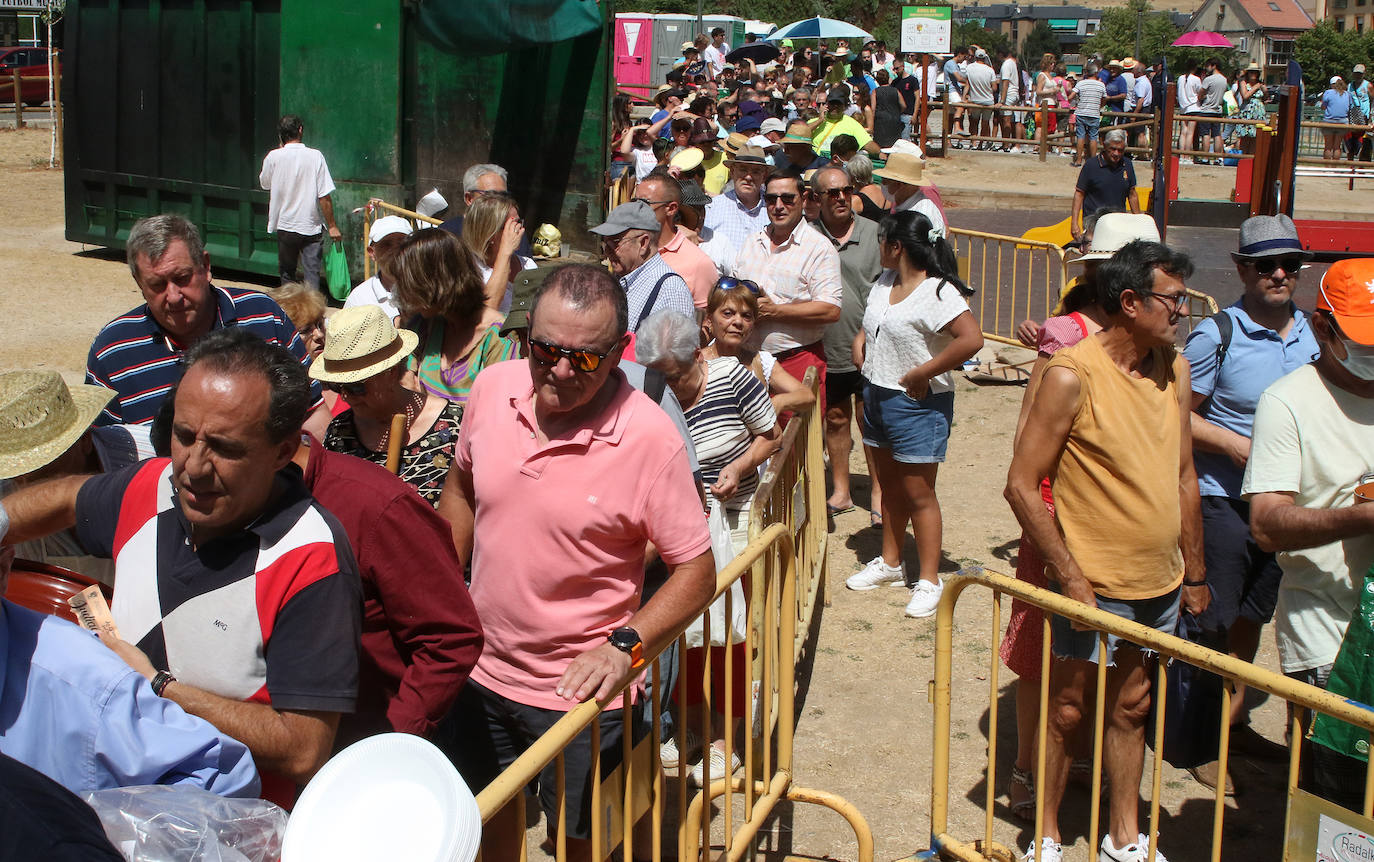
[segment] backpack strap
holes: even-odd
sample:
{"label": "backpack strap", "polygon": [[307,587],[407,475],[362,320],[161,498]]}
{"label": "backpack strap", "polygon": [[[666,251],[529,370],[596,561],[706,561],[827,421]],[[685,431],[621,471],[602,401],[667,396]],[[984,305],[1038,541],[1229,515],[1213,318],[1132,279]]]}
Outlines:
{"label": "backpack strap", "polygon": [[666,376],[660,371],[646,366],[644,382],[642,392],[657,404],[662,400],[666,387]]}
{"label": "backpack strap", "polygon": [[1207,410],[1213,400],[1227,353],[1232,339],[1234,328],[1233,319],[1224,309],[1208,317],[1218,328],[1219,341],[1215,352],[1216,362],[1213,390],[1198,406],[1197,412],[1201,415]]}
{"label": "backpack strap", "polygon": [[661,276],[655,284],[641,309],[637,319],[631,329],[631,331],[637,332],[638,328],[652,311],[657,298],[664,283],[671,277],[678,277],[676,272],[671,271]]}

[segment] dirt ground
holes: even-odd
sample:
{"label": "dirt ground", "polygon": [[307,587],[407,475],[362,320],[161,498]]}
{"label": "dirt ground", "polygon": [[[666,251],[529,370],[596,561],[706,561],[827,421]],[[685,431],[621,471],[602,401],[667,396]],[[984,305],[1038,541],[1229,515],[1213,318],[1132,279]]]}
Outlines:
{"label": "dirt ground", "polygon": [[[879,535],[867,525],[868,482],[858,453],[853,458],[856,511],[836,517],[829,547],[828,606],[823,609],[806,698],[800,709],[796,753],[796,784],[839,793],[858,807],[875,831],[877,860],[895,860],[930,846],[931,709],[926,690],[933,673],[934,621],[904,619],[905,591],[889,588],[858,594],[844,589],[843,580],[877,552]],[[0,294],[0,319],[5,320],[5,337],[0,342],[0,368],[50,367],[79,381],[89,343],[102,324],[139,303],[137,291],[120,255],[67,242],[63,233],[62,175],[46,168],[46,131],[0,131],[0,171],[10,192],[12,227],[0,240],[11,288]],[[948,459],[938,478],[945,524],[943,571],[978,565],[1012,574],[1019,530],[1001,495],[1021,386],[977,386],[960,379]],[[982,835],[992,603],[987,592],[974,587],[959,604],[953,681],[955,694],[950,783],[951,832],[968,840]],[[1282,839],[1283,775],[1274,764],[1243,760],[1234,771],[1243,793],[1227,807],[1226,858],[1278,859]],[[1207,858],[1211,820],[1210,796],[1184,772],[1164,768],[1162,847],[1175,862]],[[989,188],[1071,188],[1073,175],[1065,158],[1042,169],[1034,158],[960,154],[938,168],[941,175],[979,177],[966,182]],[[775,819],[768,831],[770,847],[788,854],[851,859],[856,855],[851,835],[839,816],[801,805]],[[999,715],[998,783],[1003,785],[1014,746],[1011,675],[1004,670],[995,705]],[[1066,801],[1066,827],[1079,843],[1069,858],[1084,858],[1088,799],[1072,789]],[[1011,819],[1000,786],[993,839],[1024,848],[1030,831]],[[1282,740],[1282,707],[1269,702],[1256,708],[1254,724],[1271,739]],[[1272,638],[1266,634],[1260,662],[1277,667]],[[915,567],[914,547],[908,542],[908,568]]]}

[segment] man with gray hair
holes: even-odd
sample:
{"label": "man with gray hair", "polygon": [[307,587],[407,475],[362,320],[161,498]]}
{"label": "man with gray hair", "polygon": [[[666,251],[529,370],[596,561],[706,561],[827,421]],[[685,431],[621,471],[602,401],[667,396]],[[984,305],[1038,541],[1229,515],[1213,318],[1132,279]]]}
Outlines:
{"label": "man with gray hair", "polygon": [[591,228],[590,232],[600,237],[603,254],[624,290],[628,304],[628,330],[635,333],[645,318],[659,309],[671,309],[690,315],[695,313],[693,298],[685,280],[665,262],[659,252],[660,225],[651,205],[642,200],[634,200],[613,209],[604,224]]}
{"label": "man with gray hair", "polygon": [[[111,321],[97,335],[88,354],[86,382],[112,389],[118,394],[100,414],[95,424],[151,424],[165,396],[181,377],[183,354],[210,331],[231,327],[243,327],[268,343],[287,348],[304,366],[310,362],[304,344],[283,309],[261,291],[213,286],[208,256],[197,228],[181,215],[163,214],[136,221],[126,242],[128,265],[146,303]],[[315,409],[306,428],[321,437],[330,418],[320,395],[319,384],[310,383],[311,405]]]}
{"label": "man with gray hair", "polygon": [[1077,182],[1071,210],[1071,231],[1075,239],[1081,241],[1083,234],[1082,220],[1084,212],[1093,213],[1105,208],[1115,211],[1140,212],[1133,163],[1125,157],[1127,136],[1125,130],[1113,129],[1106,134],[1102,152],[1087,159],[1082,166]]}
{"label": "man with gray hair", "polygon": [[[477,197],[484,194],[492,194],[505,195],[509,194],[507,170],[499,165],[488,163],[472,165],[463,174],[463,199],[465,207],[470,207]],[[463,230],[464,216],[460,214],[441,223],[439,227],[460,238]],[[533,257],[527,231],[521,238],[517,253],[525,257]]]}
{"label": "man with gray hair", "polygon": [[[439,739],[471,786],[485,786],[579,702],[596,697],[609,707],[599,720],[603,766],[616,761],[622,742],[622,699],[611,695],[640,672],[647,657],[709,600],[715,583],[711,541],[683,441],[665,413],[629,384],[617,366],[628,344],[626,295],[604,268],[573,264],[557,269],[538,289],[530,305],[529,359],[489,365],[471,388],[455,452],[450,485],[461,491],[450,512],[461,557],[472,559],[471,596],[483,622],[486,644],[470,679],[441,729]],[[565,752],[568,857],[585,860],[590,852],[593,752],[588,729]],[[513,862],[520,857],[525,834],[515,805],[507,805],[494,815],[483,835],[483,857],[490,862]],[[651,542],[670,573],[649,601],[641,602],[646,549]],[[538,795],[549,823],[559,823],[560,789],[552,765],[543,774]]]}

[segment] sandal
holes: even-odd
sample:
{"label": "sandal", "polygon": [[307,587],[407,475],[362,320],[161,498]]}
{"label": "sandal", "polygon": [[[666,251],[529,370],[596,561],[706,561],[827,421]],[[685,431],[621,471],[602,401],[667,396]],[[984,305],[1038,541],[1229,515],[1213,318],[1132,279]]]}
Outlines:
{"label": "sandal", "polygon": [[1012,815],[1022,821],[1033,822],[1035,815],[1035,791],[1033,774],[1029,771],[1012,766],[1008,786],[1008,800]]}
{"label": "sandal", "polygon": [[883,525],[883,519],[882,514],[878,511],[870,511],[870,528],[881,529]]}

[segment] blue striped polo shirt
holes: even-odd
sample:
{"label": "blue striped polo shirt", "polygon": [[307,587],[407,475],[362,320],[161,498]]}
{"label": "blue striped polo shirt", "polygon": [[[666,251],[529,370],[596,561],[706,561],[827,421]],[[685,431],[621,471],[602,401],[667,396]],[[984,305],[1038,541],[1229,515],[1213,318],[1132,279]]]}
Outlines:
{"label": "blue striped polo shirt", "polygon": [[[182,358],[184,349],[177,346],[151,315],[146,303],[108,323],[97,336],[88,355],[86,382],[114,390],[118,394],[95,420],[96,425],[152,423],[164,397],[183,375]],[[216,318],[211,330],[231,326],[245,327],[269,343],[284,346],[308,366],[309,361],[304,344],[286,314],[274,300],[261,292],[242,288],[224,288],[211,285],[217,305]],[[311,381],[312,408],[322,403],[319,382]]]}

